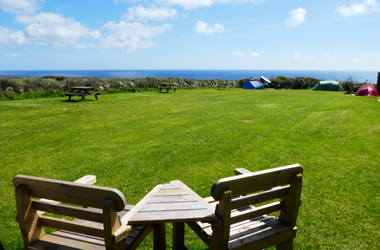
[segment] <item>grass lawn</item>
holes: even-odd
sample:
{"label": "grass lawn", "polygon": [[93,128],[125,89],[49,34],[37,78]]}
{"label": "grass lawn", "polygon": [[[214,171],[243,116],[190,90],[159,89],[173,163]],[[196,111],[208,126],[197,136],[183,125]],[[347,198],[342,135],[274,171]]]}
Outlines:
{"label": "grass lawn", "polygon": [[[178,90],[174,93],[136,93],[99,96],[99,102],[90,97],[84,102],[66,102],[66,98],[59,98],[1,102],[1,239],[6,249],[22,249],[23,245],[16,218],[16,210],[12,178],[18,174],[22,174],[73,181],[87,174],[97,175],[97,184],[116,188],[123,192],[129,204],[135,204],[156,185],[179,179],[203,197],[207,197],[214,182],[220,178],[233,175],[235,168],[243,167],[253,171],[298,163],[304,167],[304,177],[301,208],[297,223],[299,229],[294,243],[296,249],[380,249],[380,102],[373,98],[351,96],[336,92],[322,92],[306,90],[234,90],[198,89],[194,90]],[[192,249],[207,249],[205,245],[187,227],[185,243]],[[144,241],[142,249],[149,249],[152,245],[152,236]],[[170,223],[168,229],[167,244],[171,247]],[[238,120],[248,120],[253,122],[242,122]]]}

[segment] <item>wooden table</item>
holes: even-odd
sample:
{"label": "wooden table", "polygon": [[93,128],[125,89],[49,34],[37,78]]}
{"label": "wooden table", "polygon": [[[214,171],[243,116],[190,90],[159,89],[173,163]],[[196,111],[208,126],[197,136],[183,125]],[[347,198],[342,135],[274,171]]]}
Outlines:
{"label": "wooden table", "polygon": [[176,86],[177,86],[176,84],[164,83],[160,83],[158,86],[158,87],[160,94],[162,89],[166,89],[167,90],[167,94],[171,88],[175,94]]}
{"label": "wooden table", "polygon": [[228,88],[229,89],[230,88],[230,84],[228,83],[219,83],[218,86],[218,90],[221,88],[227,89]]}
{"label": "wooden table", "polygon": [[180,181],[176,180],[164,185],[158,185],[149,193],[135,206],[131,210],[123,219],[128,220],[129,224],[153,224],[154,242],[154,249],[166,249],[165,241],[165,222],[173,222],[173,249],[186,249],[184,242],[184,222],[191,221],[198,221],[209,222],[216,221],[217,217],[214,213],[214,208],[212,207],[192,190]]}
{"label": "wooden table", "polygon": [[69,93],[65,93],[65,96],[69,96],[68,100],[70,101],[72,96],[80,96],[83,98],[80,100],[84,100],[86,95],[94,95],[97,101],[98,99],[97,95],[100,95],[100,93],[93,90],[96,88],[92,87],[71,87],[71,92]]}

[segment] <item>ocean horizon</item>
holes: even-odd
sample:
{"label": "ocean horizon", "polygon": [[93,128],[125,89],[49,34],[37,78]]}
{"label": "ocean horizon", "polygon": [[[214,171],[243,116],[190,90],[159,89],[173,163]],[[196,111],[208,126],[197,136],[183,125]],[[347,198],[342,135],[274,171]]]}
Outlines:
{"label": "ocean horizon", "polygon": [[311,77],[322,80],[346,81],[351,78],[354,82],[365,83],[377,83],[378,72],[374,71],[340,71],[306,70],[40,70],[32,70],[30,71],[0,71],[0,76],[17,78],[22,77],[37,77],[50,76],[79,77],[108,78],[144,78],[149,77],[162,78],[166,78],[170,77],[200,80],[209,80],[213,79],[230,80],[238,80],[245,78],[264,76],[267,78],[273,78],[279,76],[283,76],[293,78],[298,76],[305,77]]}

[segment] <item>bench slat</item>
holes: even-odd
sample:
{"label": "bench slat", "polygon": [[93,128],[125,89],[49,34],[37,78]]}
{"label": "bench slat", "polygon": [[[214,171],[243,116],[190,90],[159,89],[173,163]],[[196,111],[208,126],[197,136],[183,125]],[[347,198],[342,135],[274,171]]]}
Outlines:
{"label": "bench slat", "polygon": [[211,189],[211,194],[215,200],[219,200],[221,194],[223,190],[228,189],[232,191],[232,196],[235,197],[242,195],[253,193],[258,191],[271,189],[273,187],[286,185],[290,183],[292,178],[294,174],[303,173],[303,168],[297,164],[272,169],[249,173],[221,179],[214,183]]}
{"label": "bench slat", "polygon": [[257,208],[253,207],[250,209],[245,210],[247,211],[239,212],[237,215],[231,214],[231,224],[237,223],[237,222],[257,217],[266,214],[273,213],[273,212],[281,210],[282,206],[281,202],[274,202],[269,204],[261,206]]}
{"label": "bench slat", "polygon": [[33,205],[36,210],[38,210],[57,214],[67,216],[98,222],[103,222],[103,214],[102,210],[98,209],[89,209],[59,204],[53,203],[46,201],[36,200],[32,200]]}
{"label": "bench slat", "polygon": [[239,197],[232,199],[232,209],[237,209],[235,208],[243,207],[260,203],[278,198],[279,199],[284,198],[287,194],[289,190],[289,186],[284,186],[286,187],[281,187],[277,189],[274,189],[255,194],[242,197]]}
{"label": "bench slat", "polygon": [[38,217],[44,227],[45,226],[53,228],[66,230],[83,234],[91,235],[99,237],[104,237],[104,232],[103,227],[98,227],[89,225],[85,225],[81,223],[77,223],[77,222],[60,219],[55,218],[42,215],[42,216]]}
{"label": "bench slat", "polygon": [[112,188],[76,183],[58,180],[22,175],[18,175],[12,180],[15,187],[21,184],[27,187],[29,195],[35,197],[49,199],[57,201],[80,205],[82,206],[89,207],[102,208],[102,204],[106,197],[114,200],[117,211],[121,211],[125,207],[126,203],[125,197],[119,190]]}

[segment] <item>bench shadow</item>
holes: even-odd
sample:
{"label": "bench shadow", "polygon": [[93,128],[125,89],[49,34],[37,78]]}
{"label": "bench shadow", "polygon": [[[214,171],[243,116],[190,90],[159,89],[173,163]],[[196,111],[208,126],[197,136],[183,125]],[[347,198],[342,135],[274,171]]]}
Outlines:
{"label": "bench shadow", "polygon": [[84,99],[86,100],[61,100],[61,102],[65,102],[72,103],[70,102],[74,103],[85,102],[89,102],[98,101],[96,100],[90,100]]}

